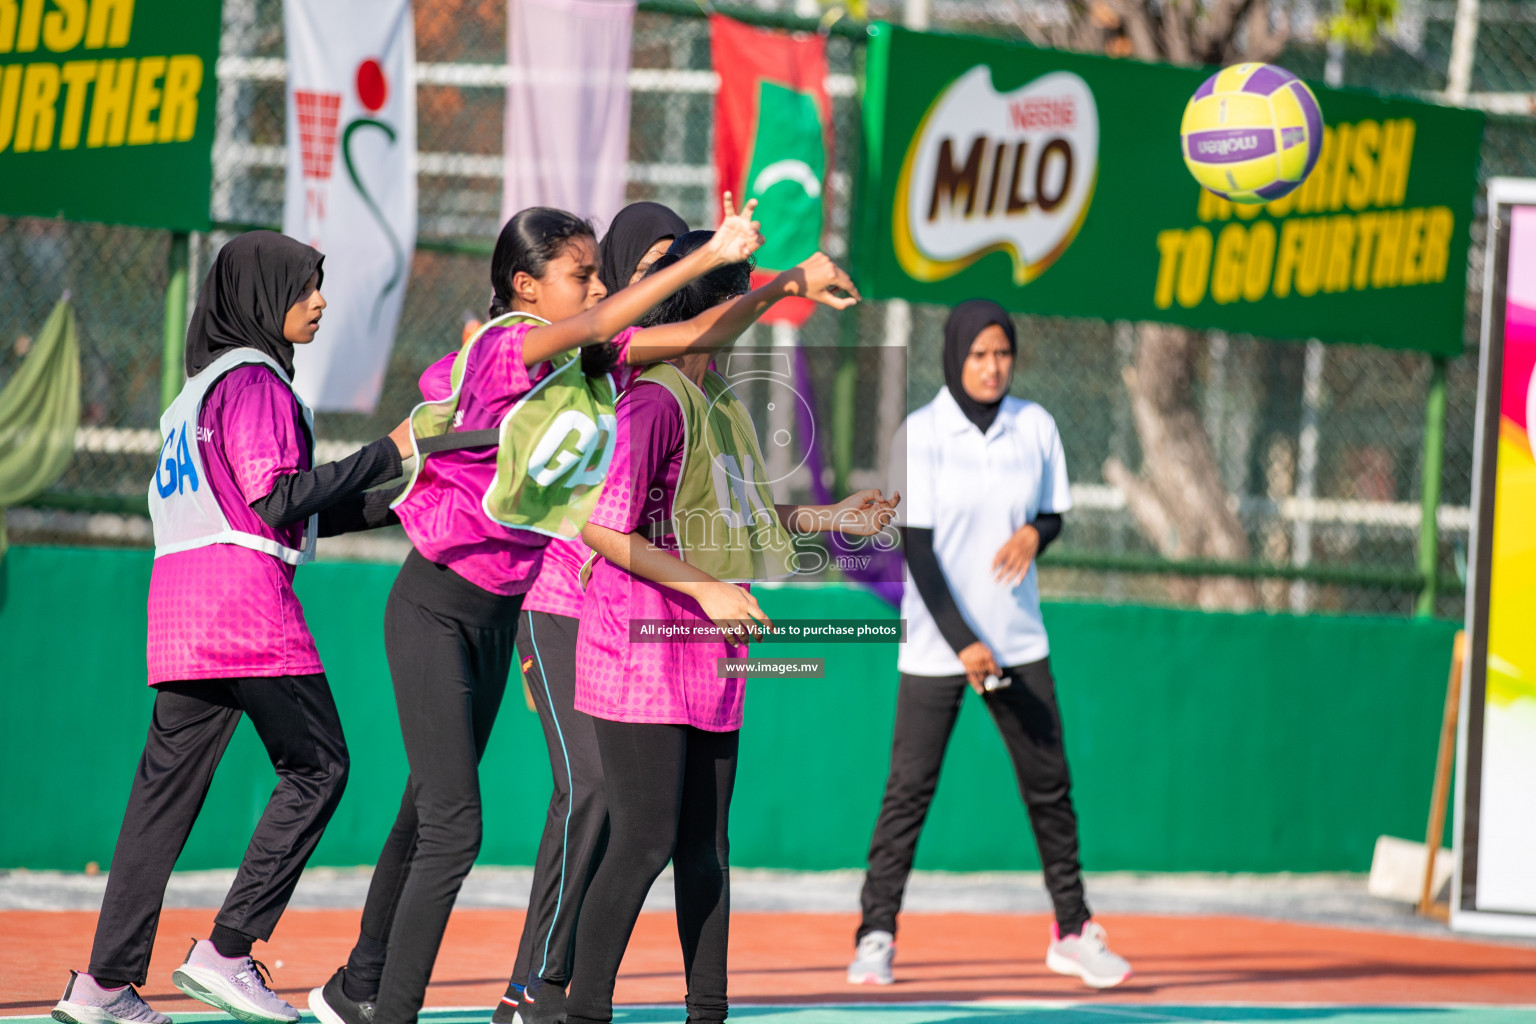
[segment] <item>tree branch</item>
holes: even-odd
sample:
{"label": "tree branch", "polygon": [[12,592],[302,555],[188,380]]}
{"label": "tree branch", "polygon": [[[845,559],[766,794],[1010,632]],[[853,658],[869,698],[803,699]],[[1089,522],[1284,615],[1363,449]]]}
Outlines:
{"label": "tree branch", "polygon": [[1124,21],[1127,35],[1132,44],[1134,55],[1143,61],[1158,61],[1163,55],[1158,46],[1154,17],[1146,0],[1110,0],[1110,6]]}
{"label": "tree branch", "polygon": [[1196,57],[1201,60],[1214,63],[1225,60],[1241,19],[1248,9],[1250,0],[1216,0],[1207,9],[1206,16],[1196,32],[1194,49]]}
{"label": "tree branch", "polygon": [[1046,34],[1039,25],[1030,18],[1026,17],[1019,20],[1019,25],[1025,36],[1032,45],[1042,48],[1048,48],[1052,46],[1052,41]]}
{"label": "tree branch", "polygon": [[1168,0],[1164,7],[1164,13],[1162,21],[1162,47],[1169,60],[1176,64],[1186,65],[1195,63],[1190,42],[1190,15],[1189,4],[1193,0]]}
{"label": "tree branch", "polygon": [[1102,476],[1105,482],[1121,491],[1125,498],[1127,507],[1137,521],[1144,535],[1151,539],[1165,557],[1181,557],[1190,553],[1180,545],[1180,535],[1154,489],[1130,471],[1118,458],[1111,456],[1102,464]]}
{"label": "tree branch", "polygon": [[1229,63],[1242,60],[1271,61],[1277,57],[1291,36],[1289,18],[1283,11],[1272,18],[1275,8],[1269,0],[1118,0],[1067,0],[1069,16],[1066,25],[1024,25],[1025,33],[1038,44],[1037,36],[1048,38],[1051,44],[1080,51],[1134,56],[1143,60],[1168,60],[1176,64]]}
{"label": "tree branch", "polygon": [[[1277,26],[1271,27],[1270,22],[1268,0],[1253,0],[1246,21],[1246,45],[1240,55],[1245,60],[1264,62],[1269,62],[1279,57],[1289,36],[1289,18],[1282,12]],[[1235,59],[1240,54],[1234,52],[1231,56]]]}

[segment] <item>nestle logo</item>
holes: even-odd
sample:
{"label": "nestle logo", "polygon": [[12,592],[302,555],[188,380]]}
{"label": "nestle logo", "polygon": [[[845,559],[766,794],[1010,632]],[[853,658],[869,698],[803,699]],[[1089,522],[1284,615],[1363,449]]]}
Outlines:
{"label": "nestle logo", "polygon": [[1074,99],[1070,96],[1042,96],[1010,101],[1008,105],[1009,117],[1014,130],[1040,130],[1054,128],[1070,128],[1076,125],[1076,111]]}
{"label": "nestle logo", "polygon": [[1257,149],[1259,145],[1259,137],[1253,134],[1219,139],[1208,139],[1197,142],[1196,149],[1198,153],[1206,155],[1227,155],[1231,153]]}

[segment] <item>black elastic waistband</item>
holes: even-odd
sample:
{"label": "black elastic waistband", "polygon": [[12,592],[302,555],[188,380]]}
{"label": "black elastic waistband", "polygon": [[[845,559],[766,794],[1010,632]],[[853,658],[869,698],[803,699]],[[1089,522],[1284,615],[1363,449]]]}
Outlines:
{"label": "black elastic waistband", "polygon": [[417,449],[421,454],[476,448],[498,447],[500,442],[500,428],[464,432],[458,431],[417,439]]}
{"label": "black elastic waistband", "polygon": [[447,567],[430,561],[413,548],[402,566],[395,585],[409,601],[475,628],[496,629],[515,629],[524,595],[506,596],[492,593],[462,577]]}

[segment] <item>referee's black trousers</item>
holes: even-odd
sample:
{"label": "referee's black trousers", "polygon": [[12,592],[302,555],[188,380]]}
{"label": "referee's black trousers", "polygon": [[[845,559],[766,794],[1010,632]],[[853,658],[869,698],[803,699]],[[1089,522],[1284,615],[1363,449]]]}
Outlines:
{"label": "referee's black trousers", "polygon": [[[857,938],[874,930],[894,933],[918,840],[936,789],[944,754],[968,685],[965,676],[916,676],[903,673],[900,678],[890,769],[869,852],[868,868],[861,895],[862,919]],[[1062,934],[1076,934],[1089,917],[1080,868],[1077,823],[1070,793],[1070,776],[1064,749],[1061,721],[1048,659],[1003,669],[1012,684],[986,695],[984,699],[1008,750],[1037,843],[1046,884]]]}

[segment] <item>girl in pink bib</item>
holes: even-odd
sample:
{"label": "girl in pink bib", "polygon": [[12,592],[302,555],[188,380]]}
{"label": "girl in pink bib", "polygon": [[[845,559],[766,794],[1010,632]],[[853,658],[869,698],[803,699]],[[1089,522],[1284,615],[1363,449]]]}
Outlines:
{"label": "girl in pink bib", "polygon": [[148,670],[155,693],[153,716],[112,862],[88,971],[74,976],[52,1016],[76,1024],[171,1024],[139,999],[132,985],[145,983],[166,882],[204,802],[215,769],[242,716],[252,721],[279,778],[208,939],[196,942],[171,981],[185,993],[249,1022],[295,1023],[299,1012],[267,987],[251,954],[253,942],[268,939],[342,794],[348,771],[347,748],[329,686],[292,583],[296,566],[313,558],[314,537],[383,524],[388,503],[364,491],[401,474],[401,450],[394,438],[382,438],[343,461],[314,467],[310,413],[291,388],[293,346],[314,340],[326,304],[320,292],[323,256],[311,247],[272,232],[250,232],[222,247],[200,291],[186,339],[186,385],[162,418],[163,445],[148,492],[156,545],[148,599]]}
{"label": "girl in pink bib", "polygon": [[[536,207],[516,214],[501,231],[491,263],[492,319],[450,362],[430,369],[423,382],[430,402],[413,413],[414,443],[423,458],[395,510],[413,545],[386,605],[385,641],[410,775],[397,819],[374,871],[358,937],[347,964],[310,995],[310,1007],[325,1024],[414,1024],[458,888],[474,861],[482,838],[478,761],[488,741],[512,666],[520,607],[540,568],[545,545],[574,519],[586,519],[579,503],[595,497],[614,449],[610,373],[622,366],[717,346],[750,324],[755,304],[741,301],[706,309],[688,321],[635,332],[630,325],[672,292],[712,270],[747,258],[761,242],[750,202],[740,216],[729,212],[710,245],[610,297],[598,277],[596,243],[590,224],[562,211]],[[566,354],[579,347],[579,364]]]}
{"label": "girl in pink bib", "polygon": [[[545,736],[554,784],[544,821],[524,925],[511,978],[491,1024],[510,1024],[519,1014],[524,1024],[554,1020],[559,1016],[570,975],[576,918],[609,828],[602,768],[592,718],[575,707],[577,631],[584,601],[580,572],[593,553],[579,538],[552,540],[536,581],[522,604],[518,636],[524,676]],[[600,275],[610,294],[637,282],[687,228],[673,212],[654,202],[639,202],[620,211],[600,247]],[[754,314],[766,310],[780,297],[795,292],[838,310],[853,304],[851,280],[826,256],[817,253],[742,300]],[[633,364],[626,368],[625,390],[645,367]],[[642,335],[630,355],[652,354]],[[654,310],[642,323],[665,323]]]}
{"label": "girl in pink bib", "polygon": [[[688,1021],[717,1024],[727,1017],[726,957],[729,905],[727,821],[736,768],[745,679],[721,671],[721,660],[745,657],[748,634],[770,623],[744,583],[724,582],[703,569],[713,554],[683,541],[695,518],[739,528],[740,509],[702,503],[712,469],[728,451],[697,447],[700,438],[737,437],[743,449],[755,449],[750,421],[717,386],[709,352],[680,357],[648,372],[621,397],[617,409],[619,444],[601,500],[582,535],[598,555],[583,604],[576,660],[576,708],[593,717],[610,816],[610,840],[582,903],[576,930],[572,978],[564,1006],[566,1024],[606,1024],[612,1020],[612,999],[617,971],[646,894],[669,860],[673,863],[678,927],[686,973]],[[889,521],[898,497],[886,502],[878,491],[862,491],[832,506],[775,505],[759,470],[741,483],[752,489],[763,531],[876,533]],[[727,267],[680,291],[650,315],[658,321],[685,319],[696,310],[749,287],[750,267]],[[659,621],[692,632],[718,627],[719,641],[638,642],[631,631],[637,620]],[[707,231],[679,238],[653,273],[707,242]],[[736,434],[701,434],[700,415],[731,417]],[[547,1020],[536,1008],[533,1021]]]}

